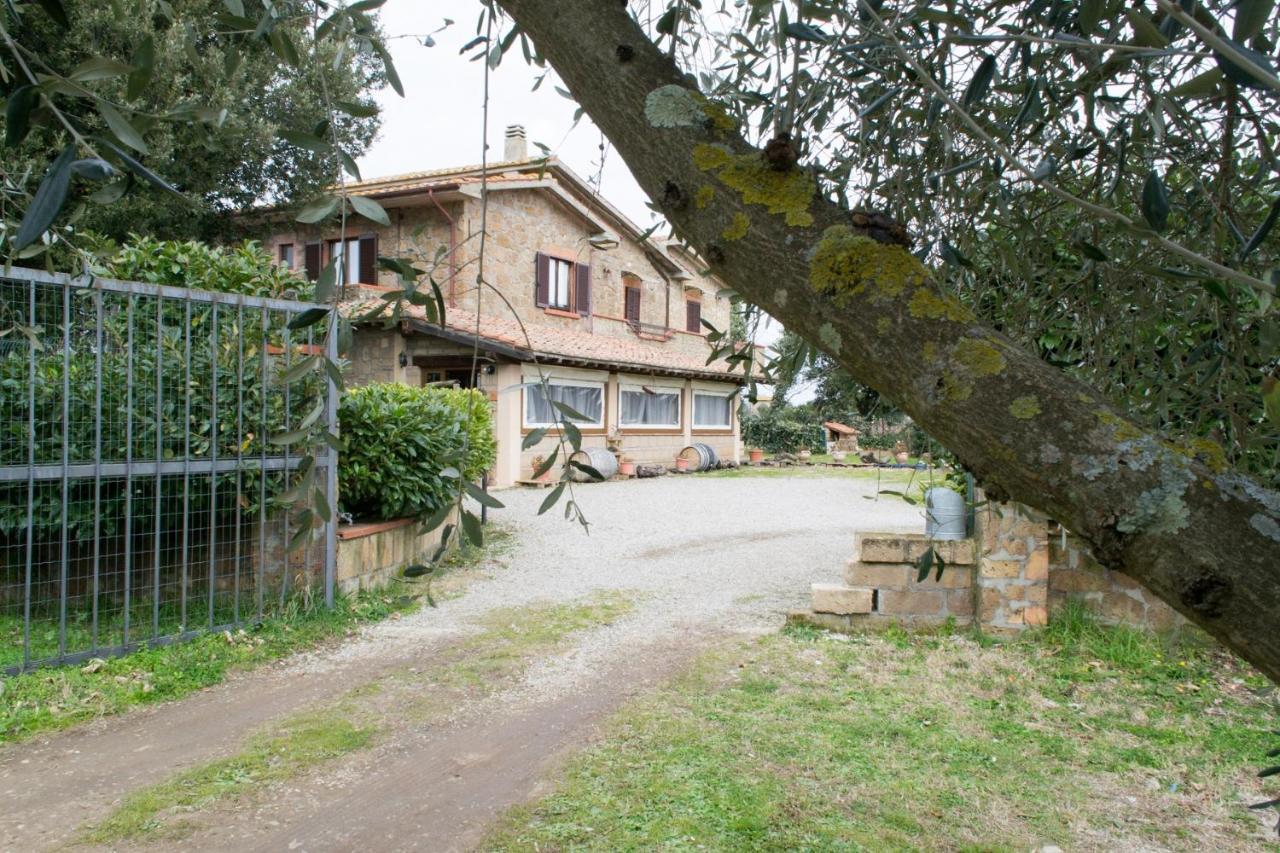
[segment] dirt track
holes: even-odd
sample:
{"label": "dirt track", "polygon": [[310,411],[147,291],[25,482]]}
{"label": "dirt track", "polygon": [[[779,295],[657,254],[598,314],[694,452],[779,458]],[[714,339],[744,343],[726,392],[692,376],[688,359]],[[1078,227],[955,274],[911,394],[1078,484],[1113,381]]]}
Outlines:
{"label": "dirt track", "polygon": [[[845,478],[725,479],[687,477],[585,486],[578,497],[593,524],[590,537],[555,514],[534,515],[545,492],[506,492],[502,521],[516,532],[516,550],[504,566],[488,567],[460,597],[401,620],[373,626],[348,643],[239,677],[195,696],[0,751],[0,849],[28,851],[64,847],[117,806],[127,793],[240,750],[249,734],[285,717],[370,693],[382,730],[372,745],[265,788],[184,813],[184,833],[113,845],[153,849],[302,850],[463,850],[475,845],[496,815],[553,784],[558,763],[592,739],[596,725],[622,703],[673,673],[709,645],[737,634],[775,629],[786,609],[804,603],[809,581],[837,579],[855,528],[906,529],[921,523],[912,509],[892,498],[870,501],[876,483]],[[481,652],[467,646],[491,613],[541,602],[581,601],[603,590],[622,591],[634,603],[631,613],[606,625],[574,632],[560,645],[501,670],[479,687],[454,688],[447,708],[424,713],[419,706],[445,694],[451,667],[474,667]],[[429,664],[439,670],[429,678],[408,675]]]}

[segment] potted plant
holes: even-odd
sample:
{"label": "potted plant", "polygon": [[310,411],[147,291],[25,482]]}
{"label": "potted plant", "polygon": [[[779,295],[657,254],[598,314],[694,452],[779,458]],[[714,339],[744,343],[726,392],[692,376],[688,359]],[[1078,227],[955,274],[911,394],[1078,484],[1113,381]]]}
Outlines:
{"label": "potted plant", "polygon": [[635,475],[635,462],[628,457],[624,456],[620,458],[618,469],[620,475],[629,477]]}
{"label": "potted plant", "polygon": [[832,461],[839,463],[844,461],[846,457],[846,451],[839,449],[833,449],[831,452]]}
{"label": "potted plant", "polygon": [[748,449],[749,460],[752,465],[760,464],[762,462],[764,454],[763,449],[757,447],[753,447]]}
{"label": "potted plant", "polygon": [[688,460],[678,455],[675,459],[675,468],[677,472],[687,472],[688,468]]}
{"label": "potted plant", "polygon": [[[546,464],[546,458],[540,455],[534,457],[532,461],[532,470],[536,472]],[[539,482],[549,482],[552,478],[552,471],[548,469],[535,479]]]}
{"label": "potted plant", "polygon": [[908,462],[909,456],[908,448],[904,442],[899,441],[894,446],[893,450],[896,461],[900,463]]}
{"label": "potted plant", "polygon": [[812,456],[811,450],[807,447],[802,446],[798,450],[797,456],[801,462],[809,462]]}

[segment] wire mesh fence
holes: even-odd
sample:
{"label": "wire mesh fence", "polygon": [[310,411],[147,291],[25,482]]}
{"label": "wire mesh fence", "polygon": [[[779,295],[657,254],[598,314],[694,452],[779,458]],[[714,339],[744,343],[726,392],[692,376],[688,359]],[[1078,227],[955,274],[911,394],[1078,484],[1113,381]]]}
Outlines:
{"label": "wire mesh fence", "polygon": [[[304,425],[320,424],[336,432],[337,389],[321,371],[293,371],[300,361],[318,353],[334,357],[334,335],[287,328],[291,320],[314,306],[307,303],[11,269],[0,277],[0,670],[12,673],[44,665],[118,654],[260,619],[299,596],[332,603],[335,536],[332,519],[290,548],[296,536],[285,494],[312,451],[281,442]],[[315,482],[331,507],[336,497],[336,453],[327,448],[314,454]]]}

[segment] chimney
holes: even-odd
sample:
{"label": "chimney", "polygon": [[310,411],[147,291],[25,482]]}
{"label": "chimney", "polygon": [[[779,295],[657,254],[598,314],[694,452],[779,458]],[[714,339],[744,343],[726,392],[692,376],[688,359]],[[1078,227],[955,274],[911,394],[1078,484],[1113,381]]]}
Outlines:
{"label": "chimney", "polygon": [[528,159],[527,143],[525,131],[523,125],[509,125],[506,130],[505,138],[504,161],[522,161]]}

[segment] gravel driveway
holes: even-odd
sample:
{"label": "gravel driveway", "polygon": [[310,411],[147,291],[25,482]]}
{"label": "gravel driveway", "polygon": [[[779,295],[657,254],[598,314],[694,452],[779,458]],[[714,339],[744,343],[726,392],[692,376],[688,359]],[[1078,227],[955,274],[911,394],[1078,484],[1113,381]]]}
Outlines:
{"label": "gravel driveway", "polygon": [[[198,821],[198,834],[172,846],[183,849],[462,850],[477,844],[489,824],[507,808],[545,790],[565,757],[591,741],[597,723],[624,702],[675,673],[708,645],[731,636],[777,630],[787,609],[806,605],[811,581],[839,579],[855,530],[907,530],[922,527],[921,511],[889,496],[875,500],[875,477],[674,477],[583,485],[575,496],[591,523],[590,534],[563,518],[563,505],[539,517],[543,489],[499,492],[507,507],[493,514],[514,536],[514,552],[473,578],[463,595],[397,620],[375,624],[340,646],[298,656],[173,703],[105,721],[0,753],[0,776],[11,815],[26,815],[21,823],[0,820],[0,849],[44,849],[66,845],[80,824],[108,813],[125,794],[237,750],[249,731],[270,729],[274,720],[332,704],[355,690],[405,690],[405,676],[481,630],[486,613],[528,604],[577,600],[602,591],[620,591],[636,602],[630,616],[574,635],[571,647],[528,662],[517,679],[428,725],[404,720],[392,725],[377,746],[291,781],[272,795],[221,806]],[[427,698],[435,685],[429,680],[409,686]],[[427,791],[427,796],[405,798],[404,791]]]}

